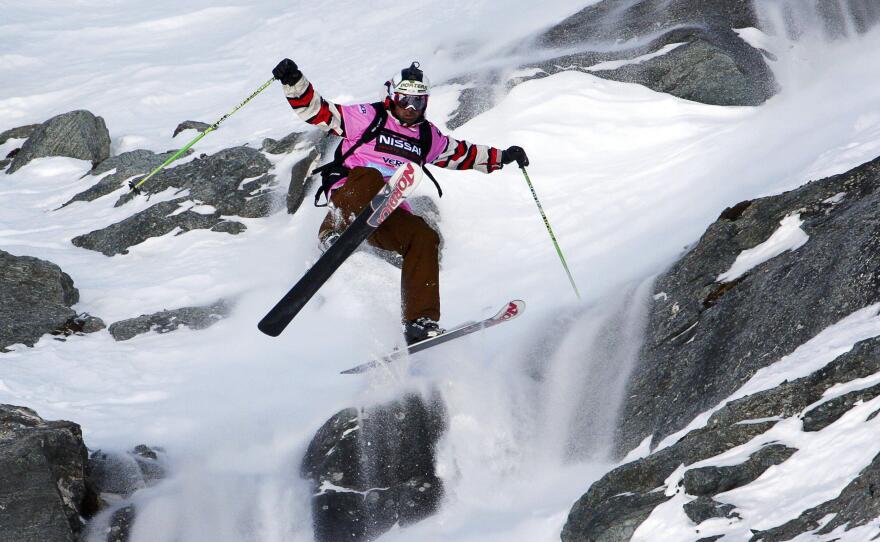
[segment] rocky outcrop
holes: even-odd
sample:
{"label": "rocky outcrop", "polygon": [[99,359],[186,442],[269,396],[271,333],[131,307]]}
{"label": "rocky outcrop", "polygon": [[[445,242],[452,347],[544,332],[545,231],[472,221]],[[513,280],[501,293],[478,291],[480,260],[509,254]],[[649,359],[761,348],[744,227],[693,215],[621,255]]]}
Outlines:
{"label": "rocky outcrop", "polygon": [[70,276],[53,263],[28,256],[15,256],[0,250],[0,351],[14,344],[32,346],[46,333],[58,333],[65,334],[69,331],[92,332],[102,327],[93,320],[84,319],[77,325],[77,313],[70,307],[79,301],[79,294]]}
{"label": "rocky outcrop", "polygon": [[161,448],[154,448],[144,445],[140,445],[127,452],[122,453],[98,450],[91,453],[88,460],[89,470],[89,479],[92,484],[93,488],[100,498],[108,503],[117,503],[133,494],[140,489],[153,486],[165,477],[164,452]]}
{"label": "rocky outcrop", "polygon": [[75,542],[83,526],[80,516],[88,516],[96,510],[96,500],[86,481],[87,450],[83,442],[79,425],[65,421],[45,421],[30,409],[8,405],[0,405],[0,511],[0,540],[20,542]]}
{"label": "rocky outcrop", "polygon": [[[815,374],[728,403],[711,417],[705,427],[689,432],[679,441],[642,459],[621,466],[604,476],[572,508],[563,533],[563,542],[626,542],[656,506],[668,500],[674,492],[664,491],[667,479],[682,465],[687,466],[716,456],[759,437],[782,419],[801,415],[810,406],[821,401],[829,389],[838,384],[852,382],[880,372],[880,337],[862,342]],[[682,475],[681,489],[690,496],[711,498],[720,493],[744,486],[755,480],[769,468],[787,460],[797,450],[783,445],[773,444],[762,447],[742,463],[732,466],[705,466],[686,470]],[[712,510],[729,516],[733,511],[727,507],[719,508],[704,498],[684,511],[699,517]]]}
{"label": "rocky outcrop", "polygon": [[87,174],[92,177],[100,177],[99,181],[86,190],[75,195],[61,207],[63,207],[77,201],[92,201],[127,186],[125,182],[139,175],[146,175],[173,155],[174,151],[158,154],[145,150],[135,150],[111,157],[101,163]]}
{"label": "rocky outcrop", "polygon": [[446,124],[453,129],[492,107],[509,89],[523,82],[565,71],[577,70],[611,80],[638,84],[685,99],[713,105],[759,105],[776,93],[777,83],[765,59],[770,54],[756,49],[741,38],[734,29],[757,27],[759,23],[751,0],[602,0],[592,4],[542,33],[512,54],[530,54],[537,48],[546,59],[523,65],[513,77],[500,71],[490,71],[456,79],[449,82],[467,86],[460,94],[458,107]]}
{"label": "rocky outcrop", "polygon": [[[880,300],[880,162],[880,158],[844,174],[813,182],[784,194],[744,203],[725,211],[708,229],[697,245],[658,280],[646,340],[627,393],[618,434],[618,452],[625,452],[653,433],[655,441],[679,429],[697,415],[728,397],[759,369],[773,363],[843,317]],[[795,252],[786,252],[758,266],[736,280],[720,283],[719,276],[727,271],[741,252],[767,241],[786,216],[798,214],[803,223],[801,227],[810,240]]]}
{"label": "rocky outcrop", "polygon": [[[880,230],[877,207],[880,196],[880,158],[844,174],[817,181],[781,195],[745,202],[725,210],[689,252],[655,283],[656,294],[645,341],[619,418],[618,453],[632,448],[650,435],[654,446],[700,414],[720,404],[762,368],[776,362],[824,330],[862,308],[880,302]],[[780,421],[801,418],[804,432],[823,431],[852,409],[880,395],[880,387],[863,380],[880,373],[880,337],[862,341],[814,373],[726,403],[711,416],[705,426],[686,433],[680,440],[612,471],[594,484],[572,509],[563,533],[563,541],[626,541],[657,506],[679,492],[688,496],[682,510],[695,524],[715,517],[741,521],[734,505],[716,500],[715,496],[752,483],[772,466],[786,462],[797,450],[768,442],[762,435]],[[835,499],[803,513],[802,517],[756,535],[754,540],[786,540],[820,527],[820,520],[838,512],[833,526],[821,524],[823,534],[845,525],[847,530],[877,518],[880,513],[869,501],[877,459]],[[810,238],[804,245],[760,263],[738,278],[725,282],[720,279],[741,253],[766,241],[780,226],[782,219],[796,215],[803,221],[800,227]],[[713,457],[747,443],[758,450],[738,465],[712,465]],[[669,486],[674,471],[686,466],[678,486]],[[828,391],[844,383],[850,390],[844,394]]]}
{"label": "rocky outcrop", "polygon": [[309,445],[300,472],[313,483],[312,509],[316,541],[323,542],[349,540],[355,542],[374,539],[396,524],[405,526],[431,515],[438,507],[443,494],[442,484],[434,469],[434,448],[445,427],[445,412],[438,396],[425,399],[416,395],[409,395],[399,401],[359,411],[353,408],[341,411],[323,425]]}
{"label": "rocky outcrop", "polygon": [[203,132],[211,126],[209,124],[198,121],[188,120],[179,124],[175,129],[173,133],[172,137],[175,137],[185,130],[195,130],[199,132]]}
{"label": "rocky outcrop", "polygon": [[138,335],[152,331],[162,334],[177,330],[181,325],[196,330],[206,329],[230,314],[231,304],[223,300],[211,305],[199,307],[188,307],[172,310],[166,310],[152,314],[121,321],[110,325],[109,331],[115,340],[122,341],[128,340]]}
{"label": "rocky outcrop", "polygon": [[13,128],[0,133],[0,145],[4,144],[11,139],[27,139],[42,125],[36,124],[32,124]]}
{"label": "rocky outcrop", "polygon": [[165,462],[164,451],[160,448],[152,448],[142,444],[125,453],[96,451],[91,454],[89,460],[89,479],[99,497],[101,506],[104,511],[89,523],[87,532],[89,540],[106,540],[106,542],[128,542],[137,514],[137,508],[130,498],[136,491],[155,485],[166,477],[167,469]]}
{"label": "rocky outcrop", "polygon": [[780,542],[792,540],[804,533],[813,532],[817,535],[828,534],[842,527],[848,530],[875,522],[880,515],[880,499],[875,495],[880,484],[880,455],[878,455],[836,498],[806,511],[795,519],[775,528],[755,533],[749,542]]}
{"label": "rocky outcrop", "polygon": [[204,155],[190,162],[162,171],[141,186],[142,195],[129,192],[120,197],[117,206],[124,204],[136,197],[146,197],[170,189],[180,195],[176,198],[156,204],[116,224],[76,237],[72,241],[75,246],[97,251],[109,256],[127,253],[129,248],[151,238],[173,233],[179,234],[196,229],[203,229],[237,235],[246,229],[245,225],[229,218],[234,216],[252,218],[268,216],[274,209],[271,191],[275,177],[269,174],[272,165],[260,151],[246,147],[236,147],[222,151],[210,156]]}
{"label": "rocky outcrop", "polygon": [[34,130],[10,164],[7,173],[13,173],[34,159],[43,157],[60,156],[89,160],[95,166],[110,156],[110,138],[104,120],[85,110],[78,110],[53,117]]}
{"label": "rocky outcrop", "polygon": [[[538,44],[551,49],[578,48],[581,52],[547,61],[535,66],[550,74],[563,70],[582,69],[601,77],[619,81],[640,83],[650,88],[686,99],[714,105],[756,105],[762,103],[775,92],[775,81],[761,53],[740,38],[733,29],[759,26],[751,0],[645,0],[638,2],[619,0],[604,0],[582,10],[540,36]],[[622,61],[623,66],[615,69],[591,69],[605,61]],[[640,58],[674,44],[683,44],[670,52],[651,58]]]}

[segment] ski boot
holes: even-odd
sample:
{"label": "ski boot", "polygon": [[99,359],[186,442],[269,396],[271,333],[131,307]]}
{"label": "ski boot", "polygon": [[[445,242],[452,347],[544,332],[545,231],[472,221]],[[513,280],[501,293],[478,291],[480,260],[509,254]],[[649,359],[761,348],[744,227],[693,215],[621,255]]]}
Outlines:
{"label": "ski boot", "polygon": [[404,334],[408,346],[428,339],[434,338],[446,332],[440,328],[438,322],[426,317],[421,317],[414,320],[404,322]]}

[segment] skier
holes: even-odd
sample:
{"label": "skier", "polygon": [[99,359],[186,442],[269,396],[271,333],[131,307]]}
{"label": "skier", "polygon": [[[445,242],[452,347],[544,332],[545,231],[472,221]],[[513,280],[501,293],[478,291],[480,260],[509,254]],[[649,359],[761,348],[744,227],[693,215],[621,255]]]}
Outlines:
{"label": "skier", "polygon": [[[397,73],[386,83],[387,95],[383,102],[372,104],[337,105],[322,98],[292,60],[284,59],[273,70],[273,75],[282,82],[285,95],[294,111],[306,122],[343,138],[333,161],[315,170],[322,175],[322,183],[315,197],[316,207],[322,194],[331,208],[319,229],[319,242],[326,249],[380,190],[398,167],[408,162],[460,170],[474,169],[489,174],[516,160],[520,167],[530,164],[522,147],[512,146],[503,151],[489,146],[472,144],[443,134],[424,117],[430,93],[430,83],[416,62]],[[440,327],[439,272],[439,235],[404,203],[388,217],[367,240],[373,246],[398,253],[403,257],[401,284],[404,335],[408,345],[445,333]],[[426,169],[429,178],[437,183]]]}

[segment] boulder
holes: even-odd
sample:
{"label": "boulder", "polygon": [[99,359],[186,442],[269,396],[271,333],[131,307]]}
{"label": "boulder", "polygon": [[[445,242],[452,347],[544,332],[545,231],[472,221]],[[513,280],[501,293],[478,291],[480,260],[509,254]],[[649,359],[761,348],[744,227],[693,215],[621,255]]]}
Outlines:
{"label": "boulder", "polygon": [[[306,134],[302,132],[294,132],[289,134],[280,140],[275,140],[271,138],[265,138],[261,144],[261,148],[264,152],[275,155],[280,154],[285,154],[291,152],[302,142],[304,137]],[[312,139],[310,136],[308,139]]]}
{"label": "boulder", "polygon": [[316,187],[319,180],[310,176],[310,174],[321,155],[317,149],[313,148],[306,157],[298,162],[292,167],[291,176],[286,202],[288,214],[293,214],[297,211],[305,200],[307,196],[311,196]]}
{"label": "boulder", "polygon": [[120,341],[128,340],[138,335],[152,331],[159,333],[166,333],[176,330],[180,325],[196,330],[206,329],[230,314],[231,306],[228,302],[221,300],[211,305],[199,307],[188,307],[172,310],[167,310],[114,323],[109,327],[109,331],[115,340]]}
{"label": "boulder", "polygon": [[166,477],[167,468],[163,449],[140,445],[127,452],[122,453],[97,450],[89,456],[89,481],[99,497],[102,512],[90,522],[84,540],[104,540],[108,542],[128,542],[137,514],[138,508],[132,501],[132,495],[139,490],[154,486]]}
{"label": "boulder", "polygon": [[156,204],[141,212],[108,227],[75,237],[71,241],[74,246],[96,251],[109,256],[120,254],[128,254],[128,249],[149,239],[169,234],[180,235],[191,230],[202,229],[233,234],[237,234],[247,230],[244,225],[236,221],[230,221],[223,217],[219,211],[199,212],[191,209],[202,202],[193,202],[185,197]]}
{"label": "boulder", "polygon": [[89,472],[88,476],[93,488],[100,497],[111,502],[117,502],[121,499],[128,498],[136,491],[154,485],[165,478],[166,470],[163,457],[165,452],[160,448],[152,448],[145,445],[140,445],[125,453],[96,450],[90,454],[88,462]]}
{"label": "boulder", "polygon": [[760,477],[766,470],[789,459],[798,450],[779,444],[765,446],[750,456],[748,460],[737,465],[717,467],[709,466],[692,469],[685,472],[682,481],[686,494],[703,497],[713,496],[748,484]]}
{"label": "boulder", "polygon": [[32,124],[13,128],[0,133],[0,145],[4,144],[10,139],[27,139],[42,125],[36,124]]}
{"label": "boulder", "polygon": [[187,120],[179,124],[175,129],[172,137],[175,137],[182,132],[190,129],[195,130],[199,132],[203,132],[208,129],[210,125],[206,123],[198,121]]}
{"label": "boulder", "polygon": [[78,314],[70,307],[79,301],[79,292],[75,287],[72,279],[56,265],[50,262],[27,256],[15,256],[0,250],[0,351],[11,345],[20,343],[31,347],[45,334],[63,330]]}
{"label": "boulder", "polygon": [[847,393],[839,397],[823,402],[803,415],[803,431],[810,432],[820,431],[836,421],[857,404],[869,401],[880,395],[880,385],[876,385],[868,388]]}
{"label": "boulder", "polygon": [[683,510],[690,520],[699,525],[701,523],[710,519],[719,518],[735,518],[740,516],[734,512],[735,508],[733,505],[721,503],[715,501],[708,497],[703,496],[698,498],[683,505]]}
{"label": "boulder", "polygon": [[443,495],[443,486],[434,469],[436,443],[445,428],[445,412],[438,395],[426,399],[416,395],[409,395],[394,402],[361,410],[351,408],[339,412],[321,427],[308,447],[301,468],[301,475],[313,482],[312,512],[316,540],[320,542],[347,540],[355,542],[375,539],[396,524],[403,526],[416,522],[434,513],[438,508]]}
{"label": "boulder", "polygon": [[[638,445],[649,434],[657,441],[681,428],[700,413],[724,400],[760,369],[774,363],[828,327],[856,311],[879,301],[880,279],[880,158],[842,174],[816,181],[786,193],[750,201],[724,211],[689,252],[656,281],[647,335],[625,397],[617,439],[617,451],[622,454]],[[785,252],[757,266],[735,280],[724,282],[718,277],[730,269],[739,254],[764,242],[778,229],[782,219],[798,214],[809,240],[795,251]]]}
{"label": "boulder", "polygon": [[[739,38],[734,29],[759,26],[751,0],[645,0],[634,2],[627,0],[604,0],[585,8],[541,35],[536,42],[549,50],[578,48],[580,52],[559,57],[528,67],[539,68],[549,75],[563,70],[580,69],[608,79],[642,84],[654,90],[691,100],[714,105],[757,105],[767,100],[776,90],[775,80],[760,51]],[[623,61],[624,66],[616,69],[592,70],[593,66],[606,61]],[[673,44],[685,44],[655,58],[641,59]]]}
{"label": "boulder", "polygon": [[138,175],[146,175],[164,162],[173,155],[175,151],[158,154],[145,150],[135,150],[111,157],[102,162],[86,175],[96,177],[112,172],[104,176],[96,183],[86,190],[75,195],[68,201],[61,206],[64,207],[76,201],[92,201],[115,191],[126,185],[126,181]]}
{"label": "boulder", "polygon": [[85,110],[77,110],[51,118],[33,132],[13,159],[7,171],[11,174],[36,158],[55,156],[61,156],[89,160],[95,166],[110,156],[110,138],[104,120]]}
{"label": "boulder", "polygon": [[45,421],[29,408],[0,404],[0,511],[0,539],[19,542],[76,542],[83,526],[80,516],[88,516],[95,511],[95,495],[89,488],[85,478],[87,454],[79,425],[65,421]]}
{"label": "boulder", "polygon": [[260,151],[246,147],[237,147],[221,151],[211,156],[204,155],[190,162],[163,170],[141,186],[142,195],[126,192],[115,204],[120,207],[137,197],[147,197],[170,189],[179,194],[179,198],[158,203],[116,224],[75,237],[72,241],[75,246],[97,251],[109,256],[127,253],[129,248],[151,238],[175,232],[179,234],[196,229],[206,229],[217,232],[236,234],[246,230],[244,224],[229,218],[234,216],[255,218],[267,216],[276,209],[271,192],[275,177],[269,174],[272,165]]}
{"label": "boulder", "polygon": [[116,206],[121,206],[136,197],[147,197],[172,188],[181,192],[187,191],[191,199],[216,208],[223,214],[252,218],[267,216],[272,209],[271,194],[267,191],[275,177],[268,174],[273,165],[260,151],[243,146],[223,150],[211,156],[202,154],[195,160],[162,170],[140,187],[143,196],[127,193],[117,201]]}

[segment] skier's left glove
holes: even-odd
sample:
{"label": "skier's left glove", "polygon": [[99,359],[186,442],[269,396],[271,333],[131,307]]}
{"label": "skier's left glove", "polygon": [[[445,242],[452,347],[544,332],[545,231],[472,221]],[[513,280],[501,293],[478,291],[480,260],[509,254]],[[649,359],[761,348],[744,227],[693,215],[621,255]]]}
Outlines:
{"label": "skier's left glove", "polygon": [[287,58],[286,58],[279,62],[272,72],[274,77],[286,85],[291,86],[297,83],[302,77],[302,73],[295,62]]}
{"label": "skier's left glove", "polygon": [[529,165],[529,161],[524,149],[518,146],[512,146],[502,151],[501,158],[502,163],[506,165],[512,162],[516,161],[519,167],[522,168]]}

